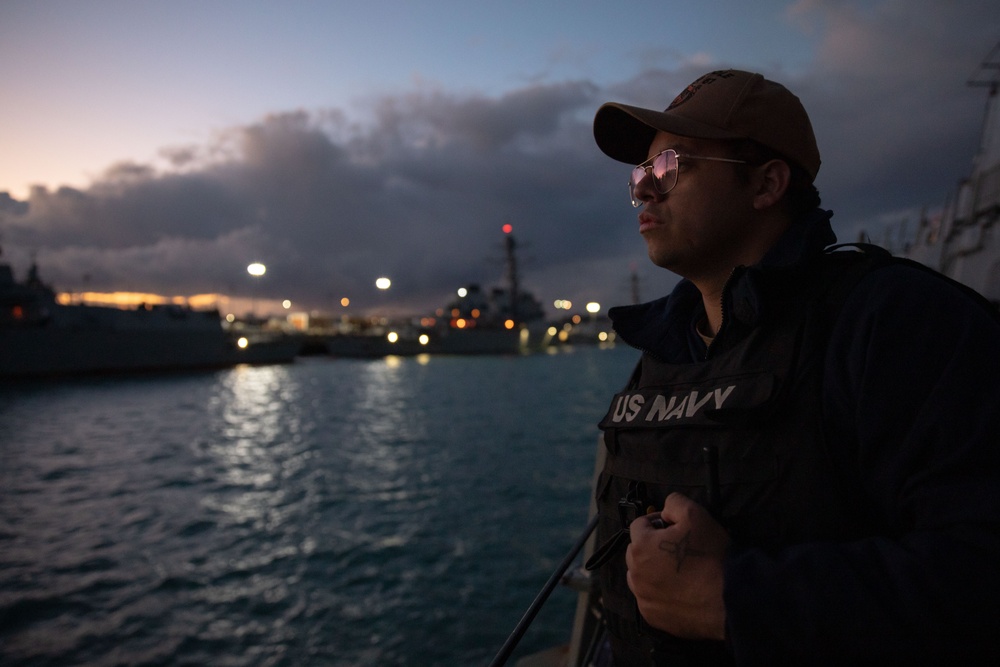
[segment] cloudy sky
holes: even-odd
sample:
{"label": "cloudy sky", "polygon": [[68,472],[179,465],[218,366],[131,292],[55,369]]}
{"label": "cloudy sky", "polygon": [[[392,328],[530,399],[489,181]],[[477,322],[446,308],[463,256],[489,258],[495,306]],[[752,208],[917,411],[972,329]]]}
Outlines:
{"label": "cloudy sky", "polygon": [[[976,151],[987,93],[966,83],[1000,38],[1000,9],[995,0],[758,0],[593,2],[589,0],[424,1],[88,0],[3,0],[0,4],[0,245],[19,276],[36,256],[43,276],[61,290],[140,291],[172,295],[215,293],[292,300],[297,308],[333,311],[343,295],[359,310],[396,306],[418,313],[442,304],[464,283],[496,284],[504,277],[502,224],[511,223],[520,247],[522,283],[548,305],[555,299],[623,303],[629,300],[629,273],[636,266],[644,299],[657,296],[675,282],[670,275],[649,265],[627,193],[627,168],[604,157],[594,145],[590,123],[599,104],[611,100],[660,108],[706,70],[734,67],[759,71],[796,91],[810,112],[824,159],[817,183],[843,241],[866,228],[877,241],[883,224],[946,202]],[[245,267],[254,260],[267,264],[267,274],[254,284]],[[373,281],[384,274],[393,280],[392,290],[379,294]]]}

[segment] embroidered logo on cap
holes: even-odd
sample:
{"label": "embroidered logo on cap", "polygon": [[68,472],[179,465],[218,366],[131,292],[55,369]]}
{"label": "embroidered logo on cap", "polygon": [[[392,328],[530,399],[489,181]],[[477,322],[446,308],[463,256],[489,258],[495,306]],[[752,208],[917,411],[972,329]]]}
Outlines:
{"label": "embroidered logo on cap", "polygon": [[727,79],[736,76],[732,71],[721,70],[710,72],[704,75],[691,84],[675,98],[667,108],[668,111],[690,100],[698,91],[702,86],[710,84],[719,79]]}

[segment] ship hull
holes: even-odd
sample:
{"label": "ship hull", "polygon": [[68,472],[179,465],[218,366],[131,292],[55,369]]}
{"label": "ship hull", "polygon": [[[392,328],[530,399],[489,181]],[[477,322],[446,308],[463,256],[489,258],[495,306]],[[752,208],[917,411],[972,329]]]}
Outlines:
{"label": "ship hull", "polygon": [[400,336],[392,343],[385,334],[339,334],[330,336],[326,341],[327,354],[337,357],[373,358],[388,356],[412,356],[422,354],[447,355],[512,355],[528,353],[541,349],[540,339],[542,335],[538,327],[527,327],[520,330],[494,329],[450,329],[429,331],[425,342],[421,342],[418,335],[410,334]]}
{"label": "ship hull", "polygon": [[168,312],[128,311],[82,306],[57,307],[45,321],[0,328],[0,378],[8,379],[108,373],[150,372],[218,368],[242,364],[285,363],[293,360],[301,343],[291,339],[267,339],[254,342],[252,336],[245,348],[238,347],[235,338],[223,329],[216,313],[181,310]]}

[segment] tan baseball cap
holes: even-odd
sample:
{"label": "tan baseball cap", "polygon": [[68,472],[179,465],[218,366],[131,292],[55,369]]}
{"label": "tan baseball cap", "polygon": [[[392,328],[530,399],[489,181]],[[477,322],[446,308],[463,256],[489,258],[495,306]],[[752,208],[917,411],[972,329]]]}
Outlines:
{"label": "tan baseball cap", "polygon": [[650,143],[658,130],[687,137],[707,139],[750,139],[778,153],[803,169],[814,179],[820,167],[821,160],[810,120],[798,97],[782,85],[766,79],[760,74],[737,70],[721,70],[705,74],[690,85],[662,112],[618,103],[606,103],[597,111],[594,121],[594,135],[599,148],[612,159],[634,165],[647,160]]}

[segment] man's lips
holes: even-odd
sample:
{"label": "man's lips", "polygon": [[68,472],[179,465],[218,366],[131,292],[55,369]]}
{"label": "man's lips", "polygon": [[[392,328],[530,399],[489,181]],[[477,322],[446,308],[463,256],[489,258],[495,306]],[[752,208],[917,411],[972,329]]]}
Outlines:
{"label": "man's lips", "polygon": [[639,232],[642,233],[653,228],[658,224],[656,220],[653,216],[644,213],[639,215],[638,219],[639,221]]}

